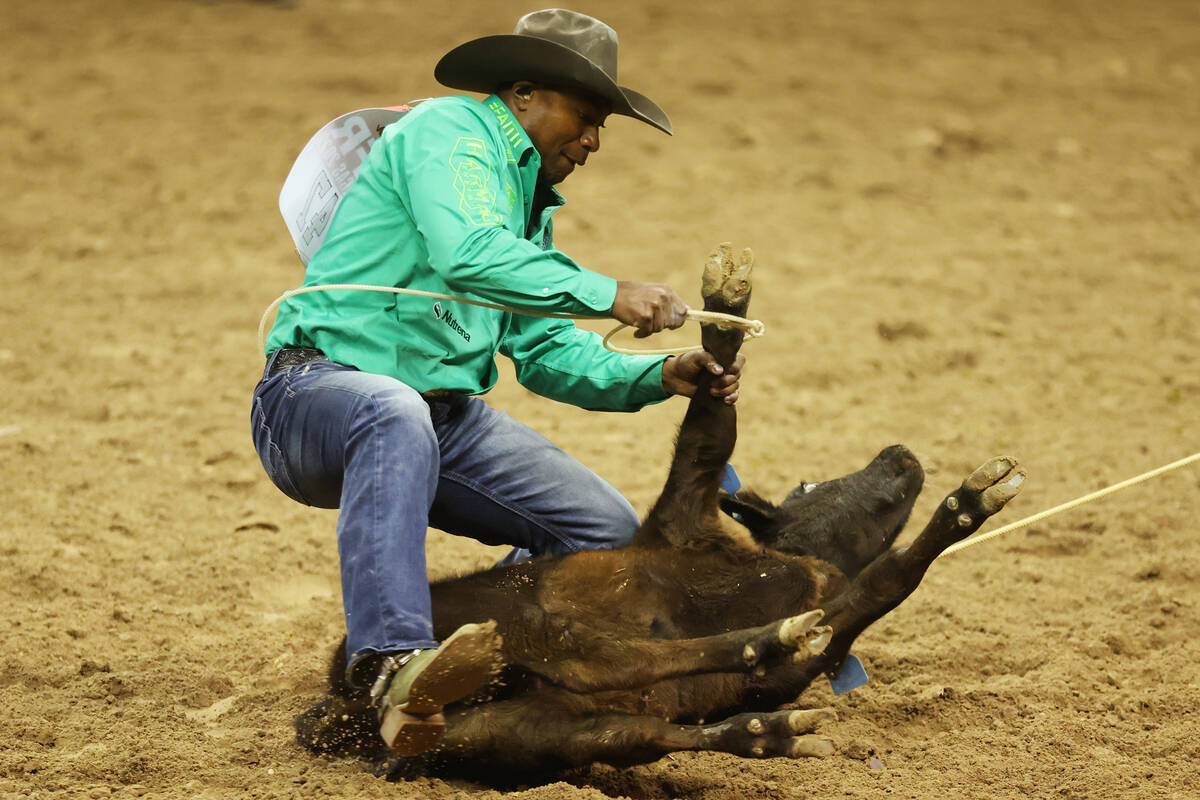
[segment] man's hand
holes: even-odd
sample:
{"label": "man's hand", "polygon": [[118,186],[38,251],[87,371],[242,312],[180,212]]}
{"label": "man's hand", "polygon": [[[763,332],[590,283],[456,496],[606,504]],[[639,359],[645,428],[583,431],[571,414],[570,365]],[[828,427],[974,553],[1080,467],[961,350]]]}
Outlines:
{"label": "man's hand", "polygon": [[618,281],[616,297],[609,314],[612,318],[637,329],[635,336],[640,338],[667,328],[674,329],[681,327],[686,321],[687,305],[675,291],[665,284],[642,282]]}
{"label": "man's hand", "polygon": [[705,370],[715,376],[711,383],[710,392],[712,396],[723,399],[726,404],[731,405],[737,401],[739,392],[740,378],[745,361],[745,356],[739,352],[734,363],[728,370],[724,370],[711,354],[699,349],[686,352],[677,357],[672,356],[663,363],[662,380],[664,390],[674,395],[693,396],[697,388],[697,379]]}

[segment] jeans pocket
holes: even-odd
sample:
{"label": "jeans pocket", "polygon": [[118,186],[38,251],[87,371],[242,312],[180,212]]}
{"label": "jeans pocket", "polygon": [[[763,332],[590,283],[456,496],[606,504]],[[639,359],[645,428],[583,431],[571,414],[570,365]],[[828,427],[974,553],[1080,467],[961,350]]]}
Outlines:
{"label": "jeans pocket", "polygon": [[298,502],[307,504],[307,501],[299,491],[288,467],[286,459],[278,445],[274,442],[269,425],[267,424],[265,408],[261,397],[255,394],[252,418],[252,431],[255,449],[268,476],[277,487],[285,494]]}

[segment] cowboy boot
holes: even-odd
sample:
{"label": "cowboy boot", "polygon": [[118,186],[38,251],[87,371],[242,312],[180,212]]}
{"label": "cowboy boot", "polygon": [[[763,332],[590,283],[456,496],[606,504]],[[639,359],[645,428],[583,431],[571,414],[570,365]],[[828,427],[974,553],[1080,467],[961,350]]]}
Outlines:
{"label": "cowboy boot", "polygon": [[401,756],[414,756],[429,750],[438,742],[445,730],[444,706],[464,698],[483,688],[500,665],[500,638],[494,621],[463,625],[435,649],[417,650],[385,657],[379,674],[371,690],[371,698],[379,719],[381,737],[394,753]]}

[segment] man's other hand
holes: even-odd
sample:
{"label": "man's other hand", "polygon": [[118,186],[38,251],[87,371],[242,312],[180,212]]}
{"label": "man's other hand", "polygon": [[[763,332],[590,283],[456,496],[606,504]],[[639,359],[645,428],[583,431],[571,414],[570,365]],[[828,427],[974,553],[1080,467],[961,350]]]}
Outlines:
{"label": "man's other hand", "polygon": [[710,373],[714,376],[710,386],[711,395],[721,399],[728,405],[734,404],[738,399],[741,375],[745,361],[745,356],[739,352],[734,363],[726,371],[708,351],[696,349],[668,359],[663,363],[662,380],[664,390],[674,395],[693,396],[697,388],[697,380],[704,371]]}

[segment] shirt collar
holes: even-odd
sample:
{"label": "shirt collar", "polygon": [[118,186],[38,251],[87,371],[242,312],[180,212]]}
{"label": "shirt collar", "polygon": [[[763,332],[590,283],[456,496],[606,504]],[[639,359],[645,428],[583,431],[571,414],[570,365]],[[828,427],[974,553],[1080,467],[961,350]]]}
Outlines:
{"label": "shirt collar", "polygon": [[[508,157],[522,169],[529,168],[531,161],[535,177],[540,165],[540,156],[523,128],[500,97],[493,94],[483,101],[484,105],[494,114],[504,140],[508,148]],[[552,208],[564,205],[566,201],[556,187],[550,186],[549,190],[551,198],[547,205]]]}
{"label": "shirt collar", "polygon": [[501,98],[496,95],[491,95],[483,101],[485,106],[494,114],[503,137],[508,147],[511,160],[523,165],[527,160],[529,151],[537,152],[530,139]]}

